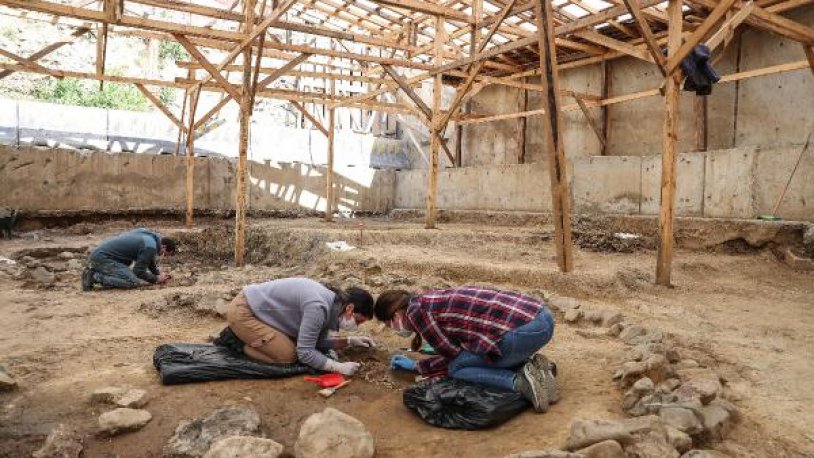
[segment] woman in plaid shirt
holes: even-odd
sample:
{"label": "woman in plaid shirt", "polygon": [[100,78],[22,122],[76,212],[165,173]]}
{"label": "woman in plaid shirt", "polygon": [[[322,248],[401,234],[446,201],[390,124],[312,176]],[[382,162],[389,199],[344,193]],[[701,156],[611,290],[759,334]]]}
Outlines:
{"label": "woman in plaid shirt", "polygon": [[376,301],[374,315],[404,338],[416,333],[415,349],[424,339],[439,355],[416,362],[402,355],[393,356],[391,368],[415,371],[426,377],[449,375],[449,377],[521,393],[533,404],[536,411],[543,412],[559,398],[555,377],[557,367],[537,352],[552,338],[554,326],[553,316],[547,306],[539,299],[516,292],[476,286],[462,286],[457,288],[429,291],[417,296],[401,289],[383,292]]}

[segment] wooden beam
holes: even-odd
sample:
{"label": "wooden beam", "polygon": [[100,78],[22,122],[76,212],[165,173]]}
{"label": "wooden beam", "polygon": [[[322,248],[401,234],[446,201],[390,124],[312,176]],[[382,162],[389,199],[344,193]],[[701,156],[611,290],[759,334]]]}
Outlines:
{"label": "wooden beam", "polygon": [[400,75],[390,65],[382,65],[387,74],[394,80],[401,89],[416,105],[424,116],[425,123],[429,126],[432,124],[432,110],[412,88],[407,79],[406,80]]}
{"label": "wooden beam", "polygon": [[645,50],[634,46],[626,42],[620,41],[593,31],[586,31],[575,32],[574,35],[612,50],[618,51],[631,56],[648,62],[655,63],[653,57]]}
{"label": "wooden beam", "polygon": [[[670,72],[665,83],[665,113],[663,141],[660,208],[659,223],[659,246],[657,255],[656,278],[656,284],[663,286],[670,286],[674,238],[673,229],[675,204],[677,143],[678,139],[678,116],[681,72]],[[669,0],[668,11],[671,20],[668,29],[668,62],[676,58],[681,48],[682,0]]]}
{"label": "wooden beam", "polygon": [[707,141],[708,137],[707,132],[707,122],[708,96],[700,96],[696,95],[693,100],[693,107],[695,118],[695,127],[694,131],[695,137],[695,151],[703,152],[707,150]]}
{"label": "wooden beam", "polygon": [[333,222],[334,200],[334,151],[335,129],[335,108],[329,108],[328,111],[327,160],[326,171],[326,208],[324,217],[326,222]]}
{"label": "wooden beam", "polygon": [[754,2],[750,0],[740,7],[740,10],[725,21],[723,25],[704,43],[712,52],[731,37],[735,30],[751,13],[754,7]]}
{"label": "wooden beam", "polygon": [[638,25],[647,46],[655,62],[664,77],[667,75],[666,66],[666,62],[661,50],[656,41],[649,24],[643,14],[637,0],[624,0],[624,4],[625,4]]}
{"label": "wooden beam", "polygon": [[[603,146],[601,150],[601,155],[608,155],[611,136],[611,120],[609,106],[601,106],[603,122]],[[601,64],[602,70],[602,89],[601,98],[602,100],[610,98],[613,91],[612,76],[612,67],[610,62],[606,61]]]}
{"label": "wooden beam", "polygon": [[598,124],[591,113],[583,100],[578,96],[573,96],[586,119],[591,129],[593,130],[601,144],[603,150],[605,147],[605,141],[603,133]]}
{"label": "wooden beam", "polygon": [[221,74],[219,69],[214,65],[198,50],[196,46],[189,41],[186,36],[178,34],[173,35],[176,39],[187,51],[210,75],[230,96],[236,100],[241,100],[241,92],[233,85]]}
{"label": "wooden beam", "polygon": [[722,0],[710,13],[703,22],[687,39],[673,55],[668,59],[666,67],[668,74],[672,74],[679,67],[682,60],[700,43],[705,39],[717,22],[723,18],[726,13],[734,5],[735,0]]}
{"label": "wooden beam", "polygon": [[[436,121],[441,107],[442,73],[437,73],[434,79],[433,86],[432,112],[429,117],[430,121],[429,126],[431,134],[431,158],[428,176],[428,187],[426,201],[425,228],[432,229],[436,227],[437,215],[437,195],[439,163],[439,154],[440,144],[444,141],[441,137],[442,133],[437,129],[439,125]],[[439,65],[443,59],[443,51],[447,37],[445,29],[445,20],[443,16],[436,16],[436,35],[434,64]],[[454,158],[450,158],[452,163],[454,164]]]}
{"label": "wooden beam", "polygon": [[[50,54],[64,46],[74,42],[77,39],[83,35],[87,34],[91,29],[91,27],[83,26],[78,28],[69,36],[61,40],[48,45],[37,51],[27,58],[23,58],[29,62],[34,62]],[[0,80],[15,72],[10,70],[6,70],[1,72],[0,73]]]}
{"label": "wooden beam", "polygon": [[195,132],[194,128],[195,122],[195,116],[202,86],[198,85],[190,90],[189,110],[190,114],[186,140],[186,168],[185,172],[186,206],[186,211],[185,226],[190,229],[193,225],[194,207],[194,177],[195,157],[194,152]]}
{"label": "wooden beam", "polygon": [[324,127],[322,123],[307,110],[308,109],[298,102],[294,101],[289,102],[302,113],[315,127],[327,137],[330,137],[330,131]]}
{"label": "wooden beam", "polygon": [[813,75],[814,75],[814,46],[810,45],[803,45],[803,48],[805,53],[811,70]]}
{"label": "wooden beam", "polygon": [[0,55],[9,58],[18,62],[21,66],[30,71],[36,71],[40,72],[49,70],[47,68],[31,60],[18,55],[9,51],[0,48]]}
{"label": "wooden beam", "polygon": [[442,16],[447,19],[471,24],[474,23],[473,17],[451,8],[444,7],[429,1],[407,0],[370,0],[374,3],[386,6],[392,8],[423,13],[429,15]]}
{"label": "wooden beam", "polygon": [[185,129],[183,123],[167,108],[165,104],[142,84],[140,83],[135,83],[136,88],[157,108],[174,124],[181,129]]}
{"label": "wooden beam", "polygon": [[537,29],[536,39],[538,40],[540,75],[541,84],[545,89],[542,102],[545,110],[543,124],[543,138],[547,148],[552,202],[552,221],[554,228],[554,241],[559,269],[563,272],[573,271],[573,257],[571,237],[571,206],[562,132],[561,107],[557,64],[556,47],[554,40],[554,28],[551,2],[546,0],[536,0],[535,5],[535,21]]}
{"label": "wooden beam", "polygon": [[[106,51],[107,46],[108,24],[103,22],[99,27],[97,34],[96,49],[96,71],[97,75],[103,75],[105,71]],[[103,90],[104,80],[99,80],[99,91]]]}

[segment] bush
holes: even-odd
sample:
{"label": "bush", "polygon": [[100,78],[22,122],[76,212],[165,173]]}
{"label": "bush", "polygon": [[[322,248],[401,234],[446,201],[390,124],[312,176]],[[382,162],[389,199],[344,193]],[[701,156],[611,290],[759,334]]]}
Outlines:
{"label": "bush", "polygon": [[75,78],[65,78],[36,88],[34,94],[37,99],[55,103],[92,107],[144,111],[149,107],[149,102],[139,90],[130,84],[125,84],[106,82],[102,91],[99,90],[99,83],[95,81],[82,81]]}
{"label": "bush", "polygon": [[186,60],[190,57],[189,56],[186,51],[178,42],[172,41],[161,41],[159,45],[159,59],[162,61],[170,57],[173,61]]}
{"label": "bush", "polygon": [[172,103],[175,99],[175,90],[170,87],[162,87],[159,91],[159,98],[163,103],[168,105]]}

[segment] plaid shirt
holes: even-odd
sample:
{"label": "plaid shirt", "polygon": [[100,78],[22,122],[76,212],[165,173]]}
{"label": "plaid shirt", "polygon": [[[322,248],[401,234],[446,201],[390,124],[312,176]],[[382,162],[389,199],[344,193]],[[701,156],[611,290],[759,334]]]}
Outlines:
{"label": "plaid shirt", "polygon": [[417,333],[436,350],[439,355],[419,361],[417,367],[422,375],[432,376],[443,375],[449,362],[463,350],[482,356],[488,361],[499,359],[502,355],[498,345],[505,333],[528,323],[547,307],[541,300],[517,292],[500,290],[474,286],[463,286],[455,288],[431,291],[411,298],[405,315]]}

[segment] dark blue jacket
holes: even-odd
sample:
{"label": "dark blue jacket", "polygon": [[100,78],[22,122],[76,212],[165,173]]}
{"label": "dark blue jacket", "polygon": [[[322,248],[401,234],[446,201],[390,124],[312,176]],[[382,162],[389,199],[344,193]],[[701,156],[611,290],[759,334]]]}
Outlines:
{"label": "dark blue jacket", "polygon": [[100,260],[109,260],[129,266],[134,263],[132,272],[139,278],[150,283],[156,283],[159,272],[155,260],[162,242],[159,235],[146,229],[139,228],[104,241],[92,251],[91,257]]}

